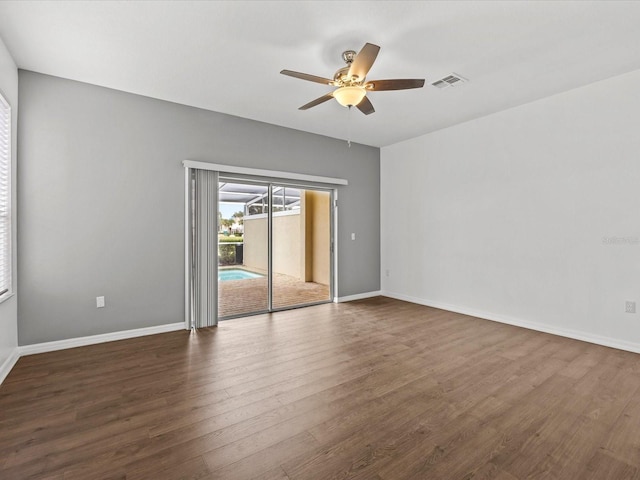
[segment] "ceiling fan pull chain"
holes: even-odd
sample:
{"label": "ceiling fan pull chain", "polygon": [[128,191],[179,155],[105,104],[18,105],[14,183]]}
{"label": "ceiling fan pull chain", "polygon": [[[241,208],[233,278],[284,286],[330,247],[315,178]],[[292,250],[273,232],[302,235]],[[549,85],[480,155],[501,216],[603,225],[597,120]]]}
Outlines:
{"label": "ceiling fan pull chain", "polygon": [[348,107],[347,129],[348,133],[348,141],[347,139],[348,144],[348,148],[352,147],[351,146],[351,113],[352,107],[350,104]]}

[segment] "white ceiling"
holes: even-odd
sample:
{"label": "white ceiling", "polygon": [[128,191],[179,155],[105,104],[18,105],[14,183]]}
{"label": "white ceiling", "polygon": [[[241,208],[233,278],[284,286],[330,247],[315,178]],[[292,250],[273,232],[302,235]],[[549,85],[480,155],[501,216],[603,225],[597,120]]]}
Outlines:
{"label": "white ceiling", "polygon": [[[375,146],[383,146],[623,73],[640,68],[640,2],[484,1],[411,2],[391,1],[354,2],[270,1],[196,2],[2,1],[0,5],[0,35],[20,68],[94,84],[333,137],[345,139],[350,128],[352,141]],[[348,110],[331,101],[304,112],[296,108],[329,91],[331,87],[279,75],[283,68],[329,77],[342,65],[342,50],[359,50],[366,41],[382,46],[368,79],[427,78],[424,89],[368,93],[377,111],[368,117],[354,109],[348,125]],[[440,90],[428,84],[454,71],[471,81],[461,86]]]}

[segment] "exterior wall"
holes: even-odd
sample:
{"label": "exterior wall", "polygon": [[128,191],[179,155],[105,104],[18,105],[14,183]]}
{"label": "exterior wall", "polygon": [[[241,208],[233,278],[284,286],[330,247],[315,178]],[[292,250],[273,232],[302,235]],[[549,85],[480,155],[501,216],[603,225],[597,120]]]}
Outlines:
{"label": "exterior wall", "polygon": [[260,273],[267,273],[268,265],[267,239],[268,233],[267,216],[244,217],[243,254],[243,265],[248,268],[256,271]]}
{"label": "exterior wall", "polygon": [[[330,260],[330,193],[308,190],[303,192],[301,200],[301,208],[299,212],[275,213],[273,219],[273,262],[274,272],[289,275],[304,281],[329,285],[331,269]],[[267,217],[261,216],[245,217],[244,252],[244,266],[265,273],[268,265],[267,240]]]}
{"label": "exterior wall", "polygon": [[[275,213],[273,219],[273,263],[274,273],[279,273],[301,278],[300,259],[301,254],[300,219],[300,214],[296,212],[295,214],[288,213],[284,214]],[[245,217],[244,222],[245,231],[244,236],[244,265],[248,268],[262,272],[266,272],[268,264],[267,223],[267,217],[262,215],[254,217]]]}
{"label": "exterior wall", "polygon": [[306,191],[307,199],[314,198],[308,211],[307,215],[311,217],[312,232],[311,233],[311,245],[308,244],[307,255],[311,257],[312,261],[312,282],[329,285],[331,269],[330,260],[330,238],[331,234],[330,217],[330,200],[331,196],[328,192]]}

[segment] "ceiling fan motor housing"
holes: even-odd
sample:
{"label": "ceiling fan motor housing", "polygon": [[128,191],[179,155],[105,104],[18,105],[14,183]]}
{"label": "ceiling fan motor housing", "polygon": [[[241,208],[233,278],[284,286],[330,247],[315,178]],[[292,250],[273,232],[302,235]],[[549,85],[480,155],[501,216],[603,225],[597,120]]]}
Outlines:
{"label": "ceiling fan motor housing", "polygon": [[334,75],[334,83],[335,81],[337,86],[349,83],[348,81],[349,79],[348,73],[350,68],[351,67],[348,66],[338,69]]}
{"label": "ceiling fan motor housing", "polygon": [[342,57],[346,64],[346,66],[339,69],[335,73],[333,78],[336,83],[336,86],[351,86],[357,84],[359,84],[362,79],[360,79],[356,76],[350,77],[349,72],[351,65],[357,56],[357,52],[353,50],[347,50],[342,53]]}

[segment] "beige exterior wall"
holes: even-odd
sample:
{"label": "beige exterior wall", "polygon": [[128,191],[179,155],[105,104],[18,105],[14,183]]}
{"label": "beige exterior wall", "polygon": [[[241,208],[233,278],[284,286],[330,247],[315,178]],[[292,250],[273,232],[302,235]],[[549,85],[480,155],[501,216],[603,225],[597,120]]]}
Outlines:
{"label": "beige exterior wall", "polygon": [[300,220],[300,214],[296,212],[296,214],[283,214],[275,213],[273,219],[273,272],[280,273],[292,276],[299,279],[301,278],[300,264],[299,259],[301,255]]}
{"label": "beige exterior wall", "polygon": [[308,191],[305,194],[313,196],[313,203],[307,211],[307,217],[311,216],[312,230],[311,241],[312,245],[311,251],[307,250],[307,255],[311,256],[312,270],[312,281],[319,284],[330,285],[330,196],[329,192]]}
{"label": "beige exterior wall", "polygon": [[267,238],[268,232],[266,216],[254,217],[244,217],[244,232],[243,241],[244,245],[243,252],[243,265],[251,269],[253,269],[261,273],[267,273],[268,264],[267,247]]}
{"label": "beige exterior wall", "polygon": [[[275,273],[280,273],[292,276],[296,278],[301,278],[300,260],[301,254],[300,214],[288,212],[284,214],[275,212],[273,220],[273,269]],[[262,272],[266,272],[268,265],[268,248],[267,241],[268,229],[266,216],[244,217],[244,266]]]}
{"label": "beige exterior wall", "polygon": [[[273,219],[273,267],[274,273],[286,274],[301,280],[326,285],[330,285],[330,194],[326,192],[305,191],[301,199],[301,207],[299,212],[275,213]],[[267,273],[268,263],[268,248],[267,241],[268,229],[266,215],[244,217],[244,266],[263,273]]]}
{"label": "beige exterior wall", "polygon": [[313,203],[313,198],[308,196],[306,191],[302,191],[300,200],[301,220],[300,230],[302,250],[300,257],[301,278],[306,282],[313,282],[313,258],[311,254],[312,250],[312,239],[313,231],[312,216],[310,212],[310,207]]}

